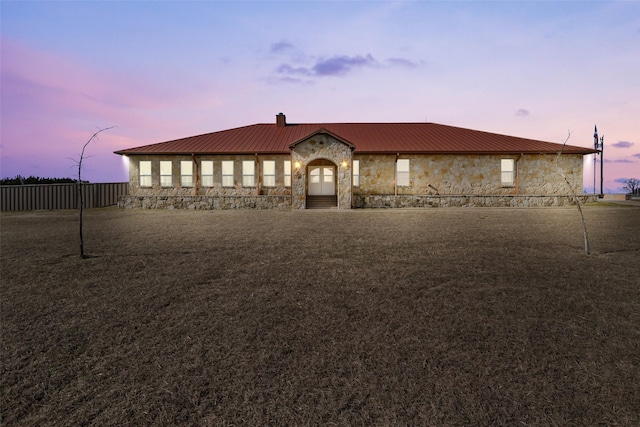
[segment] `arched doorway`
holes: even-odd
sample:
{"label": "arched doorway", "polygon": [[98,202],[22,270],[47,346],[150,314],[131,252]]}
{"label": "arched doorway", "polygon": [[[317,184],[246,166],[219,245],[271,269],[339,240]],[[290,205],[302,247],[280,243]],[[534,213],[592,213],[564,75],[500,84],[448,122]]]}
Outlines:
{"label": "arched doorway", "polygon": [[337,207],[337,167],[335,163],[325,159],[319,159],[312,162],[308,165],[308,176],[307,195],[306,208],[330,208]]}
{"label": "arched doorway", "polygon": [[344,209],[351,209],[352,185],[351,163],[354,146],[346,140],[320,127],[316,132],[312,133],[293,143],[289,147],[291,151],[291,163],[294,167],[292,175],[292,209],[300,209],[316,207],[313,198],[322,198],[329,201],[330,205],[321,207]]}

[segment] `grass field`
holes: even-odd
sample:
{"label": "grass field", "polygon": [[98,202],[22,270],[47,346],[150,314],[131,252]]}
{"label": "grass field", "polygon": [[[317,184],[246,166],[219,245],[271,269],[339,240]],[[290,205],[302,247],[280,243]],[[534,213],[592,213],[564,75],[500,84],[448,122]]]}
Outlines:
{"label": "grass field", "polygon": [[78,258],[77,212],[2,213],[1,219],[1,425],[16,425],[489,425],[536,426],[639,425],[640,417],[640,207],[584,207],[593,254],[585,255],[579,215],[576,208],[522,209],[463,208],[453,209],[318,211],[126,211],[113,208],[85,211],[85,260]]}

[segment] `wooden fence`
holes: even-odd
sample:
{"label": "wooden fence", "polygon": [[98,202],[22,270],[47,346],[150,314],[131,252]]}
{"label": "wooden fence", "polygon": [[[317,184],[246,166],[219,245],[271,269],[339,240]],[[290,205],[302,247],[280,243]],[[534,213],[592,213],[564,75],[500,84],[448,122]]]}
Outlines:
{"label": "wooden fence", "polygon": [[[0,187],[0,211],[48,210],[59,209],[79,209],[78,184],[74,183],[67,184],[10,185]],[[128,183],[103,183],[83,184],[82,188],[83,194],[84,208],[95,208],[109,206],[117,204],[119,196],[128,194]]]}

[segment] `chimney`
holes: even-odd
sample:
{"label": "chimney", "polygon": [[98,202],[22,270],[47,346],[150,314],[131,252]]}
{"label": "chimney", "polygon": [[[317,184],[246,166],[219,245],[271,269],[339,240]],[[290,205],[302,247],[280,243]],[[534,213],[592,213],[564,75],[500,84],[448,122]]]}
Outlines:
{"label": "chimney", "polygon": [[276,115],[276,126],[279,127],[285,127],[286,125],[286,116],[282,113],[280,113]]}

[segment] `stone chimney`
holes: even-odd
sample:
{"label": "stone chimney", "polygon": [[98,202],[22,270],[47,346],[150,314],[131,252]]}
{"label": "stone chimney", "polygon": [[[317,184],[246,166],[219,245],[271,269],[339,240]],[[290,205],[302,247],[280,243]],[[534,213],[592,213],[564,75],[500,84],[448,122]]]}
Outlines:
{"label": "stone chimney", "polygon": [[276,126],[279,127],[285,127],[286,125],[286,116],[282,113],[280,113],[276,115]]}

